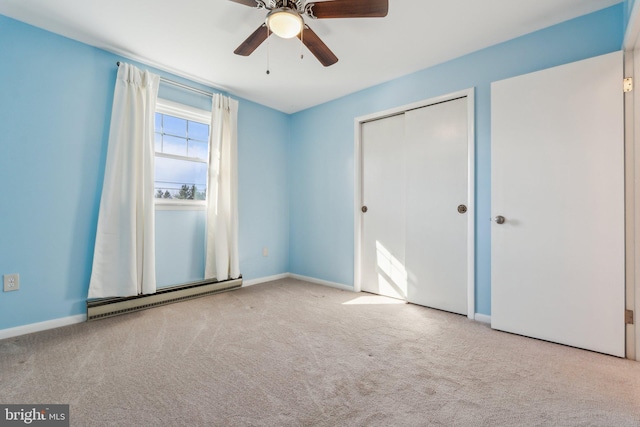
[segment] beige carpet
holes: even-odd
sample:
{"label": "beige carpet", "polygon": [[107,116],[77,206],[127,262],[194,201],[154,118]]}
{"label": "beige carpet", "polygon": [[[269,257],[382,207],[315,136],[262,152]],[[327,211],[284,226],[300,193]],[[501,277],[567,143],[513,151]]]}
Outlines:
{"label": "beige carpet", "polygon": [[465,317],[405,304],[388,304],[394,300],[328,288],[293,280],[284,280],[122,316],[0,341],[0,403],[70,403],[72,426],[533,426],[640,426],[640,363],[498,332]]}

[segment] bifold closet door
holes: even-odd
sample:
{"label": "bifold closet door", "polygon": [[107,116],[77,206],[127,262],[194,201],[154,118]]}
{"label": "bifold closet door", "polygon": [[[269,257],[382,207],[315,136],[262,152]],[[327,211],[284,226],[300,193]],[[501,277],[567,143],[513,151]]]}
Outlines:
{"label": "bifold closet door", "polygon": [[362,242],[361,269],[362,291],[403,299],[407,297],[407,284],[405,264],[405,204],[406,200],[405,191],[404,116],[402,114],[365,123],[362,126],[362,169],[363,205],[367,212],[362,214],[362,227],[363,235]]}
{"label": "bifold closet door", "polygon": [[623,357],[625,353],[624,298],[625,262],[624,241],[624,176],[622,52],[601,56],[494,83],[492,90],[492,210],[495,221],[492,226],[492,328]]}
{"label": "bifold closet door", "polygon": [[408,277],[407,300],[413,303],[461,314],[467,314],[467,232],[468,178],[468,132],[467,97],[453,100],[405,112],[406,194],[406,266]]}

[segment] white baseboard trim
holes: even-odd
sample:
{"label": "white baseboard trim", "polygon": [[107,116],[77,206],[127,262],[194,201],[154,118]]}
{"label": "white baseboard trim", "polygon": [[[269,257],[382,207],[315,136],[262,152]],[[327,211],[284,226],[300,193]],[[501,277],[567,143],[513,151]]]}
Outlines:
{"label": "white baseboard trim", "polygon": [[312,283],[344,290],[354,292],[354,287],[346,285],[334,282],[327,281],[311,277],[294,274],[289,273],[289,277],[295,279],[303,281],[311,282]]}
{"label": "white baseboard trim", "polygon": [[245,280],[243,278],[243,283],[242,287],[246,287],[273,281],[278,280],[284,279],[290,277],[290,273],[283,273],[281,274],[280,274],[269,276],[258,278],[257,279]]}
{"label": "white baseboard trim", "polygon": [[85,322],[86,320],[86,314],[82,314],[42,322],[34,323],[16,327],[4,329],[0,330],[0,340],[42,331],[70,325]]}
{"label": "white baseboard trim", "polygon": [[477,313],[475,313],[475,317],[474,320],[482,323],[491,324],[491,316],[486,315]]}
{"label": "white baseboard trim", "polygon": [[282,273],[275,275],[269,276],[248,280],[243,280],[243,287],[247,287],[263,283],[265,283],[283,279],[290,278],[308,282],[321,285],[335,288],[343,290],[352,291],[354,290],[352,286],[350,286],[338,283],[301,275],[290,273]]}

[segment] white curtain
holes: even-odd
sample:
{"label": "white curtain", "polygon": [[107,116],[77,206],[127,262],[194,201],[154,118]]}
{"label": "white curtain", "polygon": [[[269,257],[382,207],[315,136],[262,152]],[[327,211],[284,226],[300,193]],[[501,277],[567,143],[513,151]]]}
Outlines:
{"label": "white curtain", "polygon": [[125,63],[120,63],[115,87],[104,181],[99,214],[92,272],[88,298],[128,296],[154,293],[156,289],[155,258],[154,161],[154,118],[159,82],[158,76]]}
{"label": "white curtain", "polygon": [[207,230],[205,256],[205,278],[213,278],[219,281],[239,278],[238,241],[237,179],[237,123],[238,105],[237,101],[216,93],[213,98],[212,114],[210,132],[209,166],[207,196]]}

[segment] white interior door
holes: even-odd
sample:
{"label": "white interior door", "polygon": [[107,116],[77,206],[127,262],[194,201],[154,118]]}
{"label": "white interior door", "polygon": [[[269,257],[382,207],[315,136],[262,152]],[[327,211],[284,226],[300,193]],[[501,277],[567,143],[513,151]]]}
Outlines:
{"label": "white interior door", "polygon": [[468,155],[467,98],[462,98],[405,112],[406,166],[406,262],[408,279],[407,298],[409,302],[462,314],[467,314],[467,255]]}
{"label": "white interior door", "polygon": [[492,328],[624,357],[624,209],[622,55],[618,52],[494,83],[492,87],[492,212],[505,218],[504,224],[492,224]]}
{"label": "white interior door", "polygon": [[362,244],[362,291],[398,298],[406,299],[407,289],[405,262],[405,209],[404,118],[402,114],[362,124],[362,165],[363,205],[367,207],[367,213],[362,216],[363,239]]}

